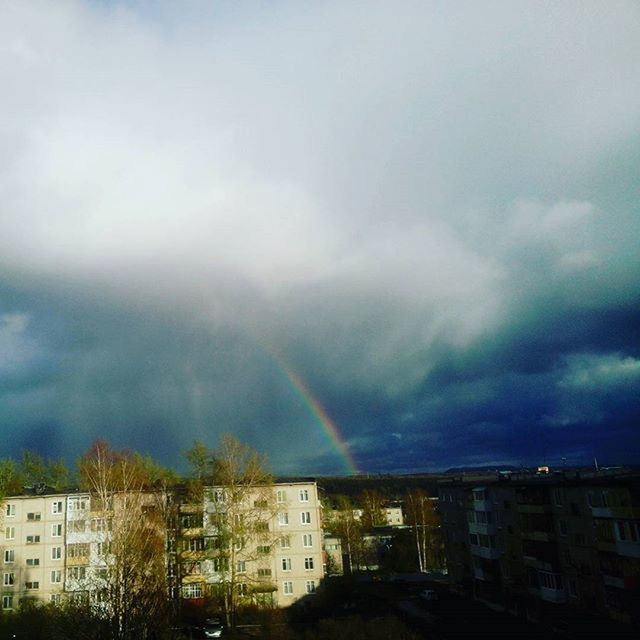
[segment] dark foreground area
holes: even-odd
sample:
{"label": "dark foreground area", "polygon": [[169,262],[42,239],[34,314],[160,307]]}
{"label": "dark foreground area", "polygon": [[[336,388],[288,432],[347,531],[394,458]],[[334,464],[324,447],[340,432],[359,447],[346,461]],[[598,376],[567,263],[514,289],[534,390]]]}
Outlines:
{"label": "dark foreground area", "polygon": [[[267,640],[445,640],[462,638],[523,639],[576,640],[586,638],[614,638],[629,639],[638,637],[638,630],[597,618],[565,620],[563,624],[551,626],[516,618],[507,613],[494,611],[483,604],[453,593],[443,582],[426,580],[421,576],[396,576],[381,580],[377,575],[351,578],[331,578],[326,581],[321,592],[300,601],[288,610],[247,610],[240,615],[236,629],[232,631],[224,626],[216,637],[233,639],[260,638]],[[30,610],[0,617],[0,639],[33,640],[93,640],[110,638],[95,620],[61,608],[35,607]],[[164,625],[152,635],[139,636],[134,640],[197,640],[208,637],[202,625],[192,621]]]}

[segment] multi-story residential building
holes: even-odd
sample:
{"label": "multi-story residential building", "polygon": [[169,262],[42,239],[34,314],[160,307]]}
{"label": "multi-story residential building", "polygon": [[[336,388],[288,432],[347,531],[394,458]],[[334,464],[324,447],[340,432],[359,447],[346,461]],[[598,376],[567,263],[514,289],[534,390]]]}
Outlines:
{"label": "multi-story residential building", "polygon": [[235,597],[242,601],[254,601],[277,606],[287,606],[299,598],[315,593],[323,576],[322,532],[319,501],[315,482],[297,482],[293,483],[278,483],[270,487],[260,487],[246,492],[235,502],[224,487],[205,487],[202,503],[180,504],[179,533],[176,537],[176,569],[170,570],[170,574],[179,576],[180,596],[187,600],[197,600],[219,589],[233,589]]}
{"label": "multi-story residential building", "polygon": [[16,608],[23,599],[35,599],[47,602],[59,602],[64,588],[65,544],[65,528],[66,495],[44,495],[14,496],[3,501],[2,535],[0,542],[2,557],[2,609],[9,610]]}
{"label": "multi-story residential building", "polygon": [[521,476],[492,476],[454,479],[440,483],[439,495],[449,577],[453,586],[473,594],[476,598],[517,613],[526,613],[530,618],[551,620],[565,618],[573,612],[577,615],[596,612],[620,621],[637,622],[640,579],[640,476],[631,474],[611,474],[592,472]]}
{"label": "multi-story residential building", "polygon": [[[161,521],[166,545],[165,563],[170,596],[176,601],[202,599],[221,585],[231,585],[241,602],[263,602],[277,606],[287,606],[299,598],[315,593],[324,575],[320,510],[316,484],[311,482],[282,483],[249,491],[241,503],[231,510],[224,487],[205,487],[200,501],[195,504],[177,492],[159,497],[153,492],[137,497],[136,518],[162,504],[163,512],[161,519],[144,516],[155,529]],[[114,495],[106,505],[86,492],[49,495],[8,497],[3,502],[3,535],[0,544],[2,556],[2,609],[16,609],[22,599],[30,597],[46,602],[59,602],[64,595],[89,595],[96,603],[107,578],[107,572],[115,569],[113,543],[117,541],[118,519],[125,508],[123,496]],[[236,535],[226,538],[220,523],[228,514]]]}

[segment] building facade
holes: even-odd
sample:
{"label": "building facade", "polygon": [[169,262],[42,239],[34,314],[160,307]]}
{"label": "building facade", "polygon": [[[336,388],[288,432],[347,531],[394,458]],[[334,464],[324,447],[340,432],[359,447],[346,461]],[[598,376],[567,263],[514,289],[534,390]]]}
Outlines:
{"label": "building facade", "polygon": [[[293,482],[251,489],[235,504],[231,498],[231,491],[223,487],[205,487],[197,504],[179,491],[158,495],[151,493],[137,496],[135,513],[146,513],[140,529],[128,528],[138,537],[160,533],[163,541],[168,595],[174,602],[202,600],[220,587],[232,589],[239,602],[285,607],[301,597],[314,595],[324,575],[320,505],[315,482]],[[98,603],[109,573],[117,568],[119,520],[127,520],[125,498],[116,495],[106,504],[86,492],[36,496],[16,496],[7,498],[2,502],[3,524],[0,545],[2,556],[2,609],[15,610],[25,598],[57,603],[65,596],[86,596]],[[151,516],[152,511],[161,512],[161,518]]]}
{"label": "building facade", "polygon": [[1,546],[2,560],[2,608],[7,611],[17,607],[21,600],[29,599],[55,603],[60,601],[64,588],[64,570],[66,558],[65,533],[66,495],[50,495],[17,496],[6,499],[2,504],[3,521]]}
{"label": "building facade", "polygon": [[546,475],[463,478],[440,483],[439,495],[448,571],[452,586],[490,604],[533,619],[562,620],[574,613],[577,617],[596,612],[611,619],[628,623],[637,623],[640,595],[640,476],[632,474],[593,473],[567,473]]}

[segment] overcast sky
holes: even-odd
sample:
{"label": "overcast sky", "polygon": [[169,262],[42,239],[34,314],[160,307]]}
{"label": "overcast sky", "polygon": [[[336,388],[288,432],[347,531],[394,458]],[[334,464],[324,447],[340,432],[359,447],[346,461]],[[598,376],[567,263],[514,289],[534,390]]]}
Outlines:
{"label": "overcast sky", "polygon": [[230,432],[267,453],[277,473],[342,473],[346,464],[290,378],[297,375],[337,427],[361,472],[432,470],[464,465],[546,464],[640,461],[640,5],[635,1],[522,2],[330,1],[308,2],[1,0],[0,10],[0,321],[0,457],[19,455],[23,447],[72,461],[98,437],[151,454],[168,465],[182,467],[181,453],[197,438],[214,447],[220,433]]}

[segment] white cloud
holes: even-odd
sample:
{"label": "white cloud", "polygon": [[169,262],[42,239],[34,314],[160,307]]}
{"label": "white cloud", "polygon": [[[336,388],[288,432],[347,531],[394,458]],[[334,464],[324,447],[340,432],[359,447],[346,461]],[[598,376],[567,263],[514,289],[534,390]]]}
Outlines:
{"label": "white cloud", "polygon": [[615,387],[620,387],[637,384],[640,379],[640,360],[617,353],[611,354],[577,354],[567,358],[566,369],[559,382],[560,387],[589,391],[601,391],[605,392]]}

